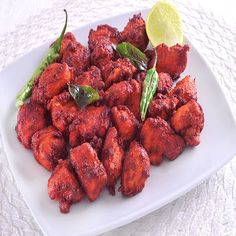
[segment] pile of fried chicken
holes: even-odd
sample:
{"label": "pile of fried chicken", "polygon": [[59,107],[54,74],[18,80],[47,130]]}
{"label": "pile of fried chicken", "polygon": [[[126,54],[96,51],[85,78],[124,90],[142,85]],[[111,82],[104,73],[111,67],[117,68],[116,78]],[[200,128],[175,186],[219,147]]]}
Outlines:
{"label": "pile of fried chicken", "polygon": [[[143,123],[140,118],[140,101],[143,83],[146,73],[138,71],[127,58],[121,58],[113,47],[121,42],[129,42],[147,55],[149,69],[153,65],[154,55],[153,50],[147,50],[148,40],[145,29],[145,22],[139,13],[130,19],[122,32],[115,28],[108,25],[99,25],[96,30],[91,29],[88,38],[88,48],[77,42],[73,34],[69,32],[65,34],[62,43],[59,60],[55,63],[49,65],[41,75],[36,79],[30,99],[20,108],[17,119],[16,131],[19,140],[25,148],[32,149],[35,158],[39,164],[52,173],[48,181],[48,194],[50,198],[58,201],[61,212],[65,213],[69,212],[71,204],[78,202],[86,195],[90,201],[95,201],[106,187],[111,194],[115,196],[115,185],[121,176],[121,185],[118,190],[125,196],[133,196],[142,191],[146,181],[150,175],[150,164],[159,165],[165,157],[170,160],[177,158],[183,151],[186,146],[197,146],[200,142],[200,134],[204,125],[204,116],[203,111],[197,100],[197,93],[195,81],[189,75],[180,80],[180,75],[185,69],[187,62],[188,45],[177,45],[169,47],[163,44],[156,47],[158,62],[156,67],[159,77],[159,82],[157,91],[149,107],[146,119]],[[91,86],[99,92],[100,100],[81,109],[76,103],[68,91],[68,83]]]}

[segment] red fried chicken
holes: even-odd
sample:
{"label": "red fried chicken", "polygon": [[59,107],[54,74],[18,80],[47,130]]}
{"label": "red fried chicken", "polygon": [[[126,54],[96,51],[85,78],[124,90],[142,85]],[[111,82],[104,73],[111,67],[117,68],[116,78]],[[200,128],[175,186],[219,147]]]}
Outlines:
{"label": "red fried chicken", "polygon": [[159,80],[158,82],[157,93],[166,94],[168,93],[171,88],[173,84],[173,81],[170,75],[167,73],[159,72],[161,73],[158,73]]}
{"label": "red fried chicken", "polygon": [[171,117],[173,113],[177,108],[179,101],[176,97],[169,97],[165,95],[159,94],[157,94],[157,95],[151,102],[148,109],[148,116],[153,118],[160,117],[165,120],[167,120]]}
{"label": "red fried chicken", "polygon": [[55,168],[58,162],[58,160],[67,158],[67,154],[66,145],[65,141],[60,131],[59,131],[54,127],[53,126],[49,126],[36,132],[33,136],[32,139],[32,148],[34,156],[38,163],[48,170],[51,171]]}
{"label": "red fried chicken", "polygon": [[64,92],[52,98],[48,106],[48,109],[51,110],[51,116],[53,125],[64,134],[67,136],[69,131],[69,126],[78,115],[79,113],[79,107],[71,97],[71,96],[68,92]]}
{"label": "red fried chicken", "polygon": [[61,212],[64,213],[68,213],[72,204],[78,202],[83,198],[84,194],[82,189],[76,177],[73,169],[69,161],[70,160],[59,160],[57,167],[54,170],[51,176],[48,181],[48,194],[51,199],[54,200],[54,199],[59,202],[59,207]]}
{"label": "red fried chicken", "polygon": [[33,88],[31,99],[31,101],[33,101],[43,105],[47,105],[47,104],[53,96],[57,95],[63,91],[67,86],[67,82],[68,83],[72,80],[73,76],[73,74],[71,68],[69,68],[67,64],[64,64],[54,63],[49,65],[36,81]]}
{"label": "red fried chicken", "polygon": [[[76,40],[73,39],[68,42],[66,47],[62,49],[61,54],[61,61],[62,63],[66,63],[68,66],[73,68],[75,72],[75,75],[78,75],[82,73],[83,71],[88,69],[90,65],[90,59],[89,50],[84,46],[76,41]],[[67,42],[64,42],[64,46],[66,43]]]}
{"label": "red fried chicken", "polygon": [[120,42],[121,38],[120,34],[117,28],[109,26],[110,25],[104,24],[106,25],[99,25],[96,30],[91,29],[88,36],[89,40],[88,42],[89,46],[89,48],[92,52],[99,44],[100,47],[101,40],[102,42],[105,38],[109,43],[110,44],[117,44]]}
{"label": "red fried chicken", "polygon": [[120,144],[116,128],[114,127],[110,127],[106,135],[105,141],[103,146],[101,159],[106,171],[107,175],[107,186],[109,190],[109,192],[113,195],[115,195],[115,186],[116,182],[120,176],[121,175],[123,158],[124,158],[124,152]]}
{"label": "red fried chicken", "polygon": [[142,88],[141,83],[140,83],[136,80],[132,79],[130,82],[130,84],[132,87],[132,91],[128,96],[127,100],[126,100],[125,104],[135,116],[136,118],[136,119],[140,120],[140,103],[142,92]]}
{"label": "red fried chicken", "polygon": [[44,128],[47,124],[46,114],[46,110],[40,105],[35,103],[29,102],[31,103],[26,103],[21,106],[18,113],[17,118],[17,123],[15,128],[17,135],[18,139],[24,146],[26,148],[30,149],[31,147],[31,139],[35,132]]}
{"label": "red fried chicken", "polygon": [[148,155],[146,151],[138,142],[134,141],[130,143],[130,145],[127,153],[124,159],[123,167],[122,172],[121,188],[120,189],[123,195],[130,197],[135,195],[142,191],[145,185],[145,183],[147,179],[150,175],[150,161]]}
{"label": "red fried chicken", "polygon": [[106,88],[110,87],[113,83],[115,83],[125,80],[131,79],[136,72],[137,70],[131,63],[129,59],[125,58],[123,59],[119,59],[116,61],[111,61],[103,67],[102,72],[105,83]]}
{"label": "red fried chicken", "polygon": [[140,137],[141,142],[148,154],[151,162],[154,165],[158,165],[162,162],[163,156],[166,156],[169,160],[173,160],[179,156],[182,152],[185,146],[184,141],[180,136],[175,134],[175,133],[166,121],[158,117],[156,118],[148,118],[145,122],[141,130]]}
{"label": "red fried chicken", "polygon": [[84,72],[76,78],[73,82],[74,83],[80,85],[87,85],[93,87],[94,89],[101,90],[104,88],[104,83],[101,76],[101,72],[100,69],[95,66],[91,66],[88,71]]}
{"label": "red fried chicken", "polygon": [[61,44],[60,53],[61,58],[63,54],[69,44],[71,43],[74,44],[72,43],[77,43],[75,36],[70,32],[67,32],[64,36]]}
{"label": "red fried chicken", "polygon": [[90,201],[93,201],[97,199],[107,183],[107,175],[104,167],[97,157],[97,153],[96,152],[91,146],[89,143],[83,143],[82,145],[78,146],[77,147],[70,150],[71,162],[82,185]]}
{"label": "red fried chicken", "polygon": [[145,22],[141,15],[141,13],[138,14],[133,16],[129,21],[125,27],[122,33],[122,41],[127,42],[129,42],[136,47],[143,51],[145,50],[147,46],[149,41],[147,36],[145,26]]}
{"label": "red fried chicken", "polygon": [[171,125],[177,133],[178,133],[183,136],[185,141],[187,145],[194,146],[198,145],[200,142],[200,134],[204,126],[204,114],[202,109],[200,105],[194,100],[190,100],[188,103],[180,107],[174,114],[171,119]]}
{"label": "red fried chicken", "polygon": [[187,63],[187,52],[189,51],[189,47],[186,45],[182,46],[178,44],[175,45],[171,47],[169,47],[164,44],[160,44],[160,45],[156,47],[157,57],[158,59],[156,68],[158,72],[164,72],[168,73],[174,78],[178,78],[179,75],[185,70]]}
{"label": "red fried chicken", "polygon": [[110,125],[111,119],[110,121],[110,116],[109,114],[110,110],[108,107],[104,106],[97,107],[91,106],[87,106],[89,107],[86,107],[80,112],[78,116],[69,127],[70,134],[69,135],[69,141],[71,146],[74,147],[79,144],[81,144],[84,142],[89,142],[95,136],[99,137],[103,137],[106,133],[106,132]]}
{"label": "red fried chicken", "polygon": [[197,100],[197,90],[195,82],[195,80],[192,80],[190,76],[186,76],[186,77],[178,82],[177,83],[175,87],[170,91],[169,96],[175,96],[177,97],[179,101],[179,105],[181,105],[185,104],[192,99]]}
{"label": "red fried chicken", "polygon": [[131,94],[133,91],[133,89],[130,83],[126,81],[121,81],[121,82],[113,84],[110,88],[106,90],[105,95],[105,99],[107,103],[110,107],[117,105],[121,105],[125,104],[126,101],[130,93]]}
{"label": "red fried chicken", "polygon": [[119,105],[112,108],[111,113],[112,120],[117,130],[119,135],[124,142],[125,144],[133,139],[134,139],[136,133],[138,128],[139,124],[134,115],[127,107],[123,105]]}

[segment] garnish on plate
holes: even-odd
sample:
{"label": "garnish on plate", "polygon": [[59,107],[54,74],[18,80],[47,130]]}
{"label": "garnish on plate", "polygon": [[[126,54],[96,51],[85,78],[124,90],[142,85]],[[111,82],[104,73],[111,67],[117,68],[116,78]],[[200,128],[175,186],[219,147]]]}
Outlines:
{"label": "garnish on plate", "polygon": [[62,31],[59,37],[53,45],[54,46],[50,47],[47,53],[39,65],[34,72],[31,78],[27,83],[22,89],[19,93],[16,98],[16,106],[18,107],[22,105],[23,105],[24,101],[31,95],[32,90],[35,79],[39,77],[41,74],[47,67],[49,65],[53,62],[57,60],[59,58],[61,45],[67,26],[67,21],[68,17],[67,15],[67,11],[64,9],[66,16],[65,23]]}

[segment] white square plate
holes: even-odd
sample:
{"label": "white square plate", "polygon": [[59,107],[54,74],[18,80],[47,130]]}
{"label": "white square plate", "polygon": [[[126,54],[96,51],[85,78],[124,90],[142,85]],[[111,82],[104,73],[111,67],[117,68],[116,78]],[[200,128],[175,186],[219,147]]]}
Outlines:
{"label": "white square plate", "polygon": [[[74,236],[100,233],[128,223],[157,209],[187,192],[193,188],[232,158],[236,151],[236,125],[228,105],[220,87],[208,66],[191,43],[187,41],[191,49],[188,58],[187,68],[183,75],[189,74],[196,79],[199,101],[205,112],[205,126],[201,136],[201,144],[194,148],[187,149],[174,161],[164,161],[160,166],[151,168],[151,176],[148,180],[144,189],[141,193],[131,198],[123,198],[119,192],[114,197],[104,190],[99,199],[91,204],[87,199],[72,206],[69,214],[59,214],[58,203],[49,199],[47,192],[47,183],[50,173],[43,169],[35,160],[31,151],[25,149],[17,139],[15,129],[17,110],[15,106],[15,99],[16,95],[30,77],[42,57],[46,52],[50,42],[40,47],[16,61],[0,73],[0,123],[4,146],[14,176],[28,206],[31,210],[33,215],[45,234],[52,236]],[[89,30],[103,23],[118,27],[121,30],[133,13],[129,13],[95,23],[79,28],[73,32],[81,43],[86,44]],[[147,10],[143,10],[141,15],[146,16]]]}

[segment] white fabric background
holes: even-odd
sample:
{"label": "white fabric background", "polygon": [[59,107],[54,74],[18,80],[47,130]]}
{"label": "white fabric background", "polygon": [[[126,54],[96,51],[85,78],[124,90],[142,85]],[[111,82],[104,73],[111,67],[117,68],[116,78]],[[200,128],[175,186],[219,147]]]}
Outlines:
{"label": "white fabric background", "polygon": [[[206,181],[185,195],[173,202],[150,214],[134,222],[104,234],[104,236],[129,235],[136,236],[143,235],[147,236],[152,235],[201,235],[232,236],[236,235],[236,156],[233,160]],[[83,0],[78,1],[66,0],[56,2],[52,1],[46,5],[41,0],[42,5],[29,4],[28,17],[24,17],[24,22],[12,27],[11,31],[5,34],[0,34],[0,70],[19,57],[56,36],[64,20],[61,16],[61,9],[67,8],[70,18],[68,30],[92,21],[130,11],[152,6],[156,2],[143,0],[109,1],[97,0],[93,1]],[[229,101],[235,117],[236,117],[236,26],[233,22],[227,23],[221,18],[217,18],[210,11],[206,11],[202,6],[192,1],[179,1],[175,2],[183,17],[186,35],[197,47],[210,64],[218,79]],[[8,166],[6,155],[0,141],[0,235],[24,235],[36,236],[43,235],[32,217],[30,212],[16,186],[11,172]],[[0,14],[3,9],[1,3]]]}

